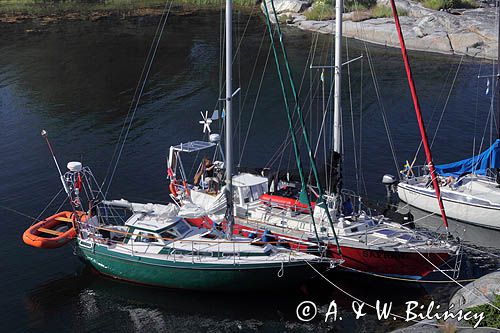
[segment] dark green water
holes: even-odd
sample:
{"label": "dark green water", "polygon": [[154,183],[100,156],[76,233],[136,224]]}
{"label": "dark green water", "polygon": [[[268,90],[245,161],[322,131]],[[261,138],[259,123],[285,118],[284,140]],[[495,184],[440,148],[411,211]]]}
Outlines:
{"label": "dark green water", "polygon": [[[29,216],[37,216],[60,188],[56,169],[40,134],[41,129],[47,130],[61,165],[71,160],[81,160],[92,168],[98,179],[104,178],[159,18],[114,21],[57,23],[48,27],[25,24],[0,26],[0,235],[1,317],[4,331],[251,331],[256,330],[283,331],[329,330],[379,332],[406,324],[400,321],[378,322],[372,314],[354,321],[350,299],[327,284],[317,280],[287,295],[223,295],[188,293],[154,289],[111,281],[86,270],[73,254],[71,246],[51,251],[33,250],[22,243],[21,234],[31,223]],[[110,197],[141,201],[168,201],[165,171],[165,158],[169,145],[202,137],[199,111],[215,109],[219,88],[220,29],[219,14],[215,12],[193,16],[172,16],[169,21],[110,192]],[[489,107],[489,97],[484,95],[485,80],[477,80],[477,75],[492,72],[489,65],[465,59],[461,67],[434,145],[436,163],[465,158],[472,150],[473,137],[481,140]],[[378,181],[385,172],[396,174],[366,59],[351,65],[352,99],[357,140],[362,139],[361,157],[368,196],[382,199],[385,191]],[[400,166],[406,158],[411,160],[420,140],[398,50],[369,45]],[[264,79],[241,166],[265,166],[288,134],[277,77],[271,57]],[[239,156],[251,115],[269,45],[267,39],[258,53],[265,27],[260,16],[250,19],[237,59],[235,85],[242,88],[240,122],[235,139]],[[417,86],[427,120],[437,107],[429,132],[433,133],[460,58],[411,52]],[[426,288],[393,284],[364,277],[334,277],[340,286],[361,299],[374,303],[377,299],[394,302],[399,309],[409,300],[446,302],[454,287]],[[295,306],[305,299],[314,300],[325,313],[328,302],[335,299],[345,314],[343,322],[323,323],[319,319],[306,324],[295,319]],[[312,37],[310,33],[285,29],[285,39],[295,77],[298,82],[304,72]],[[345,184],[356,188],[348,89],[344,89]],[[315,63],[326,62],[331,36],[319,36]],[[313,136],[317,135],[321,100],[312,101],[312,115],[308,118]],[[351,58],[365,52],[363,43],[348,41]],[[240,15],[235,18],[237,35],[241,36],[249,16]],[[310,73],[306,69],[302,96],[308,94]],[[289,150],[285,150],[281,169],[291,165]],[[363,104],[360,112],[360,86],[363,82]],[[250,81],[256,58],[257,62],[254,78]],[[349,86],[346,73],[343,86]],[[482,268],[471,268],[476,275]],[[362,132],[360,137],[360,114],[362,118]]]}

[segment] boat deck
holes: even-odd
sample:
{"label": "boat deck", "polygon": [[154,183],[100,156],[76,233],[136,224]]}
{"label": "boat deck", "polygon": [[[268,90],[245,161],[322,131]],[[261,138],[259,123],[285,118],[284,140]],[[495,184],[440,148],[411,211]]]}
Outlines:
{"label": "boat deck", "polygon": [[[473,177],[465,177],[458,185],[453,183],[452,184],[440,187],[443,198],[477,205],[497,207],[500,209],[500,189],[496,183],[483,178]],[[419,176],[421,177],[412,178],[407,181],[408,185],[420,190],[429,195],[434,195],[434,189],[426,184],[428,184],[428,177],[424,176]]]}
{"label": "boat deck", "polygon": [[[387,251],[428,252],[442,252],[445,245],[441,242],[432,240],[429,245],[430,238],[425,238],[410,229],[394,223],[390,223],[384,217],[371,218],[365,215],[361,215],[356,219],[351,217],[335,223],[335,230],[341,246],[349,246],[357,248],[374,249]],[[310,214],[299,214],[290,216],[290,212],[277,208],[261,206],[248,212],[247,217],[236,217],[236,223],[251,230],[269,230],[273,233],[303,240],[305,245],[316,245],[316,239]],[[323,241],[334,242],[333,234],[327,221],[322,221],[315,219],[319,236]],[[449,246],[450,251],[454,249]]]}

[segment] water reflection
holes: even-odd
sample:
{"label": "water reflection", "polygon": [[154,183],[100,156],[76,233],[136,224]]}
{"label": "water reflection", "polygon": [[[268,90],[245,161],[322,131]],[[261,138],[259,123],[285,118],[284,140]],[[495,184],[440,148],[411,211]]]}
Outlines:
{"label": "water reflection", "polygon": [[[150,44],[158,18],[61,23],[41,28],[38,33],[28,33],[30,25],[1,26],[0,53],[0,204],[36,216],[58,190],[60,185],[53,163],[39,134],[42,127],[48,131],[61,164],[74,159],[89,165],[99,180],[104,178]],[[362,320],[354,320],[348,297],[320,279],[289,295],[243,295],[237,299],[226,295],[200,295],[131,285],[103,278],[87,271],[72,275],[78,267],[69,247],[49,253],[30,249],[21,244],[20,236],[31,221],[9,212],[0,211],[0,239],[6,269],[2,270],[5,292],[0,304],[5,308],[6,327],[69,331],[105,330],[110,331],[142,329],[158,330],[163,327],[197,331],[230,330],[281,330],[300,331],[324,329],[384,331],[400,322],[378,324],[372,313]],[[203,137],[198,123],[200,111],[212,110],[217,102],[219,87],[219,13],[206,13],[194,16],[172,16],[170,20],[126,146],[112,188],[110,198],[157,202],[168,200],[164,161],[169,145]],[[359,152],[367,193],[377,199],[386,193],[379,182],[383,174],[398,171],[392,160],[371,74],[365,61],[351,64],[351,76],[344,75],[344,85],[352,81],[353,106],[351,111],[349,89],[344,89],[345,185],[356,189],[351,122],[355,124],[356,142],[363,147]],[[473,79],[487,66],[466,59],[462,64],[434,146],[437,164],[470,153],[473,139],[481,135],[491,101],[477,90],[484,83]],[[399,51],[369,45],[400,166],[405,159],[412,159],[419,137]],[[288,134],[275,70],[269,65],[264,75],[249,137],[241,165],[259,168],[268,163]],[[236,137],[239,149],[252,117],[253,101],[259,92],[259,81],[270,45],[265,41],[259,54],[256,47],[263,40],[265,27],[259,16],[250,19],[235,72],[242,99],[247,95],[247,102],[236,116],[242,119]],[[426,118],[436,109],[429,131],[435,128],[460,58],[411,52],[414,72]],[[420,287],[361,276],[334,274],[331,279],[354,296],[373,303],[379,298],[400,304],[413,299],[427,300],[431,298],[446,302],[454,286],[442,285]],[[307,96],[310,87],[318,87],[319,73],[310,73],[307,62],[312,34],[285,28],[288,51],[296,80],[304,77],[302,96]],[[319,303],[324,314],[331,299],[335,299],[346,314],[345,321],[325,324],[320,319],[304,325],[295,319],[295,306],[307,297]],[[314,100],[308,121],[312,137],[318,136],[321,100]],[[319,36],[316,63],[323,62],[330,58],[331,36]],[[469,243],[495,247],[494,234],[478,231]],[[365,52],[363,43],[348,40],[349,52],[354,57]],[[289,147],[284,150],[282,169],[291,168]],[[240,37],[248,18],[243,15],[236,22]],[[250,77],[256,60],[258,69],[251,82]],[[485,270],[480,268],[467,272],[474,276]],[[18,318],[27,318],[27,325],[20,324]]]}
{"label": "water reflection", "polygon": [[[86,331],[95,328],[104,329],[108,327],[114,331],[125,329],[161,331],[165,329],[196,330],[258,330],[288,329],[296,332],[322,328],[352,328],[366,324],[355,320],[351,305],[351,299],[324,281],[316,278],[308,282],[297,290],[277,293],[243,294],[205,293],[169,290],[132,284],[104,277],[85,267],[76,275],[68,276],[42,284],[28,293],[25,299],[26,309],[29,316],[28,326],[31,330],[51,325],[55,317],[65,317],[64,326]],[[376,300],[384,302],[394,302],[394,313],[402,312],[405,302],[409,300],[425,300],[431,297],[426,290],[416,283],[410,287],[354,275],[333,273],[328,276],[343,290],[371,304],[375,304]],[[304,300],[315,301],[319,309],[318,319],[308,323],[299,322],[295,315],[295,307]],[[331,300],[335,300],[344,318],[342,322],[323,323],[323,319]],[[383,323],[384,328],[394,325],[399,326],[404,323]],[[375,314],[368,311],[368,321],[374,320]]]}

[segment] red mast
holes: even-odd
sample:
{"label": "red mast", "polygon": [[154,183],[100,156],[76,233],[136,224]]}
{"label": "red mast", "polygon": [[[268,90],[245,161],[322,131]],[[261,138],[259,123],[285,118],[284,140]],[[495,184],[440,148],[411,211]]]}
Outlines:
{"label": "red mast", "polygon": [[443,204],[439,185],[437,180],[430,147],[428,141],[424,123],[422,116],[414,82],[403,36],[396,7],[394,0],[390,0],[390,1],[398,35],[407,76],[408,81],[412,97],[417,118],[425,152],[431,176],[432,182],[438,201],[442,219],[447,231],[448,231],[448,225],[447,218]]}

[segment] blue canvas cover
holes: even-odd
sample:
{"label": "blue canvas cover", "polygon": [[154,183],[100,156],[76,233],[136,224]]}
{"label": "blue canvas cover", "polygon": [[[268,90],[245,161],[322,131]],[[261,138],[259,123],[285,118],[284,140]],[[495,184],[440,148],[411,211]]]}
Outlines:
{"label": "blue canvas cover", "polygon": [[436,172],[442,176],[451,176],[458,177],[465,174],[472,173],[481,175],[485,175],[488,169],[500,168],[500,139],[497,139],[492,146],[482,153],[474,157],[456,162],[445,164],[435,166]]}

